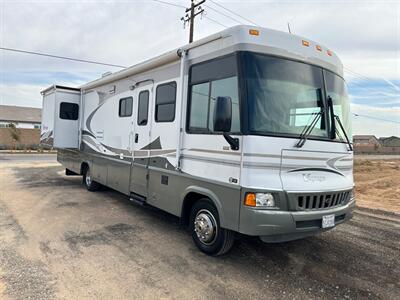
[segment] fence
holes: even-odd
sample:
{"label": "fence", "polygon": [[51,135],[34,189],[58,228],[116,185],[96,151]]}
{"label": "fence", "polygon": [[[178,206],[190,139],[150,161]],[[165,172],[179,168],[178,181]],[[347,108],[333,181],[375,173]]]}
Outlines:
{"label": "fence", "polygon": [[28,129],[20,128],[16,130],[18,137],[19,135],[19,140],[17,141],[14,140],[11,133],[12,129],[10,128],[0,128],[0,150],[9,150],[13,149],[22,150],[28,149],[35,150],[39,148],[40,136],[40,129]]}

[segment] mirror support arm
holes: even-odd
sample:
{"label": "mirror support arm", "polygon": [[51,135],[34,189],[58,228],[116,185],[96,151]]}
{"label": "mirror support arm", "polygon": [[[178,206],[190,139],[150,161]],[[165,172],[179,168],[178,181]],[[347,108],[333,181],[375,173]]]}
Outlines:
{"label": "mirror support arm", "polygon": [[238,138],[234,138],[229,135],[229,134],[225,132],[224,131],[223,136],[228,143],[230,144],[231,150],[235,150],[235,151],[239,150],[239,140]]}

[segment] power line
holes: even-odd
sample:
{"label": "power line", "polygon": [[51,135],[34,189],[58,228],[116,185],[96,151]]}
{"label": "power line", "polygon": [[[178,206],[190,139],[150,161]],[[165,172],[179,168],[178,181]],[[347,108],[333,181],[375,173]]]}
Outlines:
{"label": "power line", "polygon": [[164,1],[158,0],[152,0],[153,2],[157,2],[163,4],[169,5],[172,6],[186,9],[186,7],[182,5],[178,4],[176,4]]}
{"label": "power line", "polygon": [[211,10],[212,10],[232,20],[240,24],[244,24],[242,22],[234,18],[229,15],[222,12],[212,7],[205,4],[204,6]]}
{"label": "power line", "polygon": [[221,26],[225,28],[227,28],[229,27],[221,23],[220,22],[213,19],[205,15],[201,16]]}
{"label": "power line", "polygon": [[261,27],[260,25],[254,22],[253,21],[242,16],[220,4],[212,0],[209,0],[209,1],[218,6],[229,12],[234,15],[241,18],[246,21],[252,23],[254,25]]}
{"label": "power line", "polygon": [[68,57],[55,55],[38,52],[24,50],[12,48],[0,47],[0,50],[3,50],[13,52],[28,54],[41,56],[54,58],[66,60],[81,62],[93,64],[108,66],[122,68],[126,68],[128,67],[124,66],[112,64],[107,63],[81,59]]}
{"label": "power line", "polygon": [[353,113],[354,116],[359,117],[367,118],[371,119],[378,120],[386,122],[392,122],[390,123],[400,124],[400,122],[399,121],[389,120],[385,120],[387,119],[380,118],[364,115],[359,114],[355,113]]}

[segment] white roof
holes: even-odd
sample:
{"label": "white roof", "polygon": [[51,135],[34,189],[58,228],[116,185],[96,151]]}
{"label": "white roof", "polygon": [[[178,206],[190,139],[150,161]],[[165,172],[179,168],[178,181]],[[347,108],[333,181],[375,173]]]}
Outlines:
{"label": "white roof", "polygon": [[[321,66],[329,69],[341,75],[342,73],[342,64],[336,54],[326,47],[318,43],[306,38],[280,31],[264,28],[245,25],[239,25],[230,28],[197,41],[143,62],[114,73],[81,86],[82,89],[89,89],[140,73],[159,66],[177,61],[181,52],[186,50],[206,48],[205,51],[217,51],[224,48],[233,47],[237,50],[244,50],[257,51],[257,49],[265,53],[296,59]],[[190,54],[191,50],[188,55],[193,58]]]}

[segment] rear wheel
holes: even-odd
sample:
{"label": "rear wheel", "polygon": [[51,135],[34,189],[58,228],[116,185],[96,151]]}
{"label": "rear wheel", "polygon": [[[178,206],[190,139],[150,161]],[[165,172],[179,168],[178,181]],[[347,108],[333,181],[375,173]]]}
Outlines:
{"label": "rear wheel", "polygon": [[83,183],[89,192],[90,191],[96,191],[100,189],[101,185],[95,181],[93,179],[91,173],[90,167],[86,167],[84,171],[83,178]]}
{"label": "rear wheel", "polygon": [[193,205],[191,212],[190,223],[190,228],[192,235],[192,237],[197,247],[203,252],[209,255],[217,256],[228,252],[234,244],[234,232],[220,227],[219,215],[217,210],[210,200],[206,199],[201,199]]}

